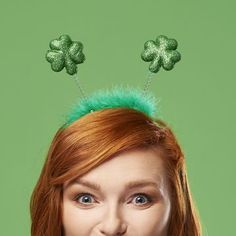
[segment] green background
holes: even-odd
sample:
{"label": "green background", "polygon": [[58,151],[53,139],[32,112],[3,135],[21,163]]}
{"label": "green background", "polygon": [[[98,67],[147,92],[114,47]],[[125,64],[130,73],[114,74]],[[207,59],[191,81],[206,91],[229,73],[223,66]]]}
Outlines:
{"label": "green background", "polygon": [[101,88],[108,88],[116,84],[127,84],[143,88],[147,77],[149,63],[143,62],[140,57],[144,42],[163,34],[178,41],[178,50],[182,55],[182,60],[176,64],[174,70],[170,71],[161,70],[154,78],[150,89],[161,101],[162,118],[171,125],[185,153],[189,180],[195,201],[200,213],[203,226],[204,236],[236,236],[235,223],[235,213],[236,209],[235,198],[235,126],[235,38],[236,34],[235,23],[235,1],[226,0],[222,1],[210,0],[134,1],[102,1],[10,1],[1,1],[0,12],[1,36],[0,40],[1,54],[0,89],[1,121],[0,182],[1,186],[0,203],[0,223],[1,235],[10,236],[30,235],[29,199],[39,174],[52,138],[62,122],[63,116],[80,94],[75,82],[65,72],[55,73],[50,69],[50,65],[44,58],[50,40],[57,38],[62,34],[69,34],[73,40],[83,42],[86,59],[84,64],[79,65],[79,78],[87,95]]}

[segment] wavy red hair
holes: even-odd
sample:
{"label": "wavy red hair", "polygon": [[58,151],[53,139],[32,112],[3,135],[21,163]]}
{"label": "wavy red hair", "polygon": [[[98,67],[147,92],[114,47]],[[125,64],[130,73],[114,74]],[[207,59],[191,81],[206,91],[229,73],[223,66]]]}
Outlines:
{"label": "wavy red hair", "polygon": [[50,146],[47,157],[36,185],[33,191],[30,202],[31,220],[31,236],[63,236],[62,214],[62,198],[63,194],[62,185],[67,181],[72,181],[82,175],[118,154],[132,149],[145,148],[156,148],[163,151],[161,157],[163,158],[168,180],[170,185],[172,207],[168,231],[168,235],[175,236],[202,236],[199,216],[193,200],[188,182],[184,155],[177,141],[175,136],[167,124],[159,119],[153,120],[143,113],[132,109],[124,108],[111,108],[97,111],[89,114],[77,120],[65,128],[61,127],[55,135]]}

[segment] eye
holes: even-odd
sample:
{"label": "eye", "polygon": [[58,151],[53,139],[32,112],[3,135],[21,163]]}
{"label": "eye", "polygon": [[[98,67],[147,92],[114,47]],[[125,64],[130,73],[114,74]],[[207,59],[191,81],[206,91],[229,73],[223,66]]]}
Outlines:
{"label": "eye", "polygon": [[139,194],[135,194],[133,199],[135,200],[134,203],[138,205],[146,205],[152,202],[152,198],[146,194],[142,193],[137,193]]}
{"label": "eye", "polygon": [[94,199],[94,196],[92,194],[88,193],[82,193],[78,195],[77,195],[74,200],[80,204],[84,204],[87,205],[93,203],[94,203],[92,199]]}

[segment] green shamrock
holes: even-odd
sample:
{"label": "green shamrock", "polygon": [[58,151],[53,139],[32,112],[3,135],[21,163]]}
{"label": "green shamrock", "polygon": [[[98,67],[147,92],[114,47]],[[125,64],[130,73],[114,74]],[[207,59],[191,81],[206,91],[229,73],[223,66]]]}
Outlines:
{"label": "green shamrock", "polygon": [[51,63],[51,67],[53,71],[58,72],[59,72],[65,67],[68,74],[72,75],[76,73],[77,73],[77,64],[80,64],[84,62],[85,58],[85,56],[82,51],[83,47],[82,43],[78,41],[74,43],[68,35],[62,35],[57,39],[51,40],[49,45],[51,49],[47,51],[46,56],[47,61]]}
{"label": "green shamrock", "polygon": [[144,61],[149,62],[151,61],[149,68],[150,72],[157,73],[162,65],[165,70],[169,70],[173,69],[175,63],[181,60],[181,54],[177,51],[176,50],[178,44],[176,40],[174,39],[170,39],[163,35],[161,35],[156,38],[156,41],[150,40],[145,42],[144,46],[144,50],[141,54],[141,57]]}

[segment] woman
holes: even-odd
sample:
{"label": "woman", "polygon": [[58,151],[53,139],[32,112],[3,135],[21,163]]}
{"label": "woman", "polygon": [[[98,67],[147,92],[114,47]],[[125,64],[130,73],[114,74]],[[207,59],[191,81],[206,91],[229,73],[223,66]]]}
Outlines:
{"label": "woman", "polygon": [[201,236],[201,229],[200,220],[191,195],[187,177],[184,155],[171,129],[161,119],[153,119],[144,113],[134,109],[122,107],[103,109],[92,112],[76,120],[66,127],[61,127],[56,134],[51,145],[42,171],[31,198],[31,217],[32,221],[31,236],[115,236],[119,235],[130,236]]}

